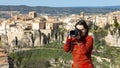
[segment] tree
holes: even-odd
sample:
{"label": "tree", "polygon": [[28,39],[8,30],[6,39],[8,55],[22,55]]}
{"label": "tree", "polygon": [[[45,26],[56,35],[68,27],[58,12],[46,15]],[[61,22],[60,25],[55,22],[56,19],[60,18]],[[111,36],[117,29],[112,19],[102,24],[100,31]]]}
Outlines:
{"label": "tree", "polygon": [[107,23],[104,28],[105,29],[109,29],[110,28],[110,24],[108,23]]}
{"label": "tree", "polygon": [[34,46],[34,42],[35,40],[32,32],[31,37],[31,38],[33,46]]}
{"label": "tree", "polygon": [[114,20],[114,24],[115,28],[118,28],[119,26],[117,19],[117,17],[116,17],[112,20]]}
{"label": "tree", "polygon": [[19,38],[15,37],[15,41],[16,47],[18,44],[18,39]]}
{"label": "tree", "polygon": [[116,17],[113,19],[114,21],[115,33],[118,29],[119,37],[120,35],[120,25],[118,24],[117,17]]}

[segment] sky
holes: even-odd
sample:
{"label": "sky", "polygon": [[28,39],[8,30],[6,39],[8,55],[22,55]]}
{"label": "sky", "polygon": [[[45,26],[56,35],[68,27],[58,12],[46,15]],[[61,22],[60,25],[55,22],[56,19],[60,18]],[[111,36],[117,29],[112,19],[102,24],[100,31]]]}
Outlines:
{"label": "sky", "polygon": [[0,0],[0,5],[20,5],[35,6],[42,6],[57,7],[90,7],[105,6],[120,6],[120,0]]}

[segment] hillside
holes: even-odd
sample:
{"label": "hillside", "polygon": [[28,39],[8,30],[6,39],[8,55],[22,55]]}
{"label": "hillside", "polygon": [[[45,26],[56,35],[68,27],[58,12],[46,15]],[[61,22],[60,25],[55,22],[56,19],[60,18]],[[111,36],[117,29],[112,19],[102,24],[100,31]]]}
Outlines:
{"label": "hillside", "polygon": [[91,14],[103,13],[103,14],[114,11],[120,10],[120,6],[110,6],[96,7],[52,7],[38,6],[33,7],[22,5],[17,6],[7,5],[9,6],[5,5],[7,6],[3,5],[0,5],[0,11],[20,11],[22,13],[28,13],[30,11],[35,11],[39,13],[55,14],[79,14],[80,12],[91,13],[89,14],[93,13]]}

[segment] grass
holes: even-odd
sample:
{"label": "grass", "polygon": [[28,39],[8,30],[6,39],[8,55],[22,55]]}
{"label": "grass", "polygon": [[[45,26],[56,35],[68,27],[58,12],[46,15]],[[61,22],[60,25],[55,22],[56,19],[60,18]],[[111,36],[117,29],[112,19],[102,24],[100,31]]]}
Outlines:
{"label": "grass", "polygon": [[47,62],[51,59],[57,59],[61,58],[66,60],[70,60],[71,58],[71,57],[70,53],[66,53],[62,50],[64,49],[54,49],[56,48],[52,49],[47,48],[47,50],[44,46],[44,48],[40,49],[25,51],[23,51],[15,53],[10,54],[9,56],[14,59],[14,62],[13,62],[17,67],[18,68],[32,68],[30,67],[37,68],[41,67],[44,68],[45,67],[46,68],[45,65],[46,67],[46,63],[48,67],[49,64]]}

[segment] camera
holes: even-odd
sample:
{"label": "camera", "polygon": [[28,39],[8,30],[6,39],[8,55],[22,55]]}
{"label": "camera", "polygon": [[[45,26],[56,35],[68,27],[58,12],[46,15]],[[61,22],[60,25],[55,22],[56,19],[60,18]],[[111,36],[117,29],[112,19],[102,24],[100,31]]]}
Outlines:
{"label": "camera", "polygon": [[80,35],[81,38],[82,31],[76,28],[76,29],[70,31],[70,37],[75,37],[79,35]]}

